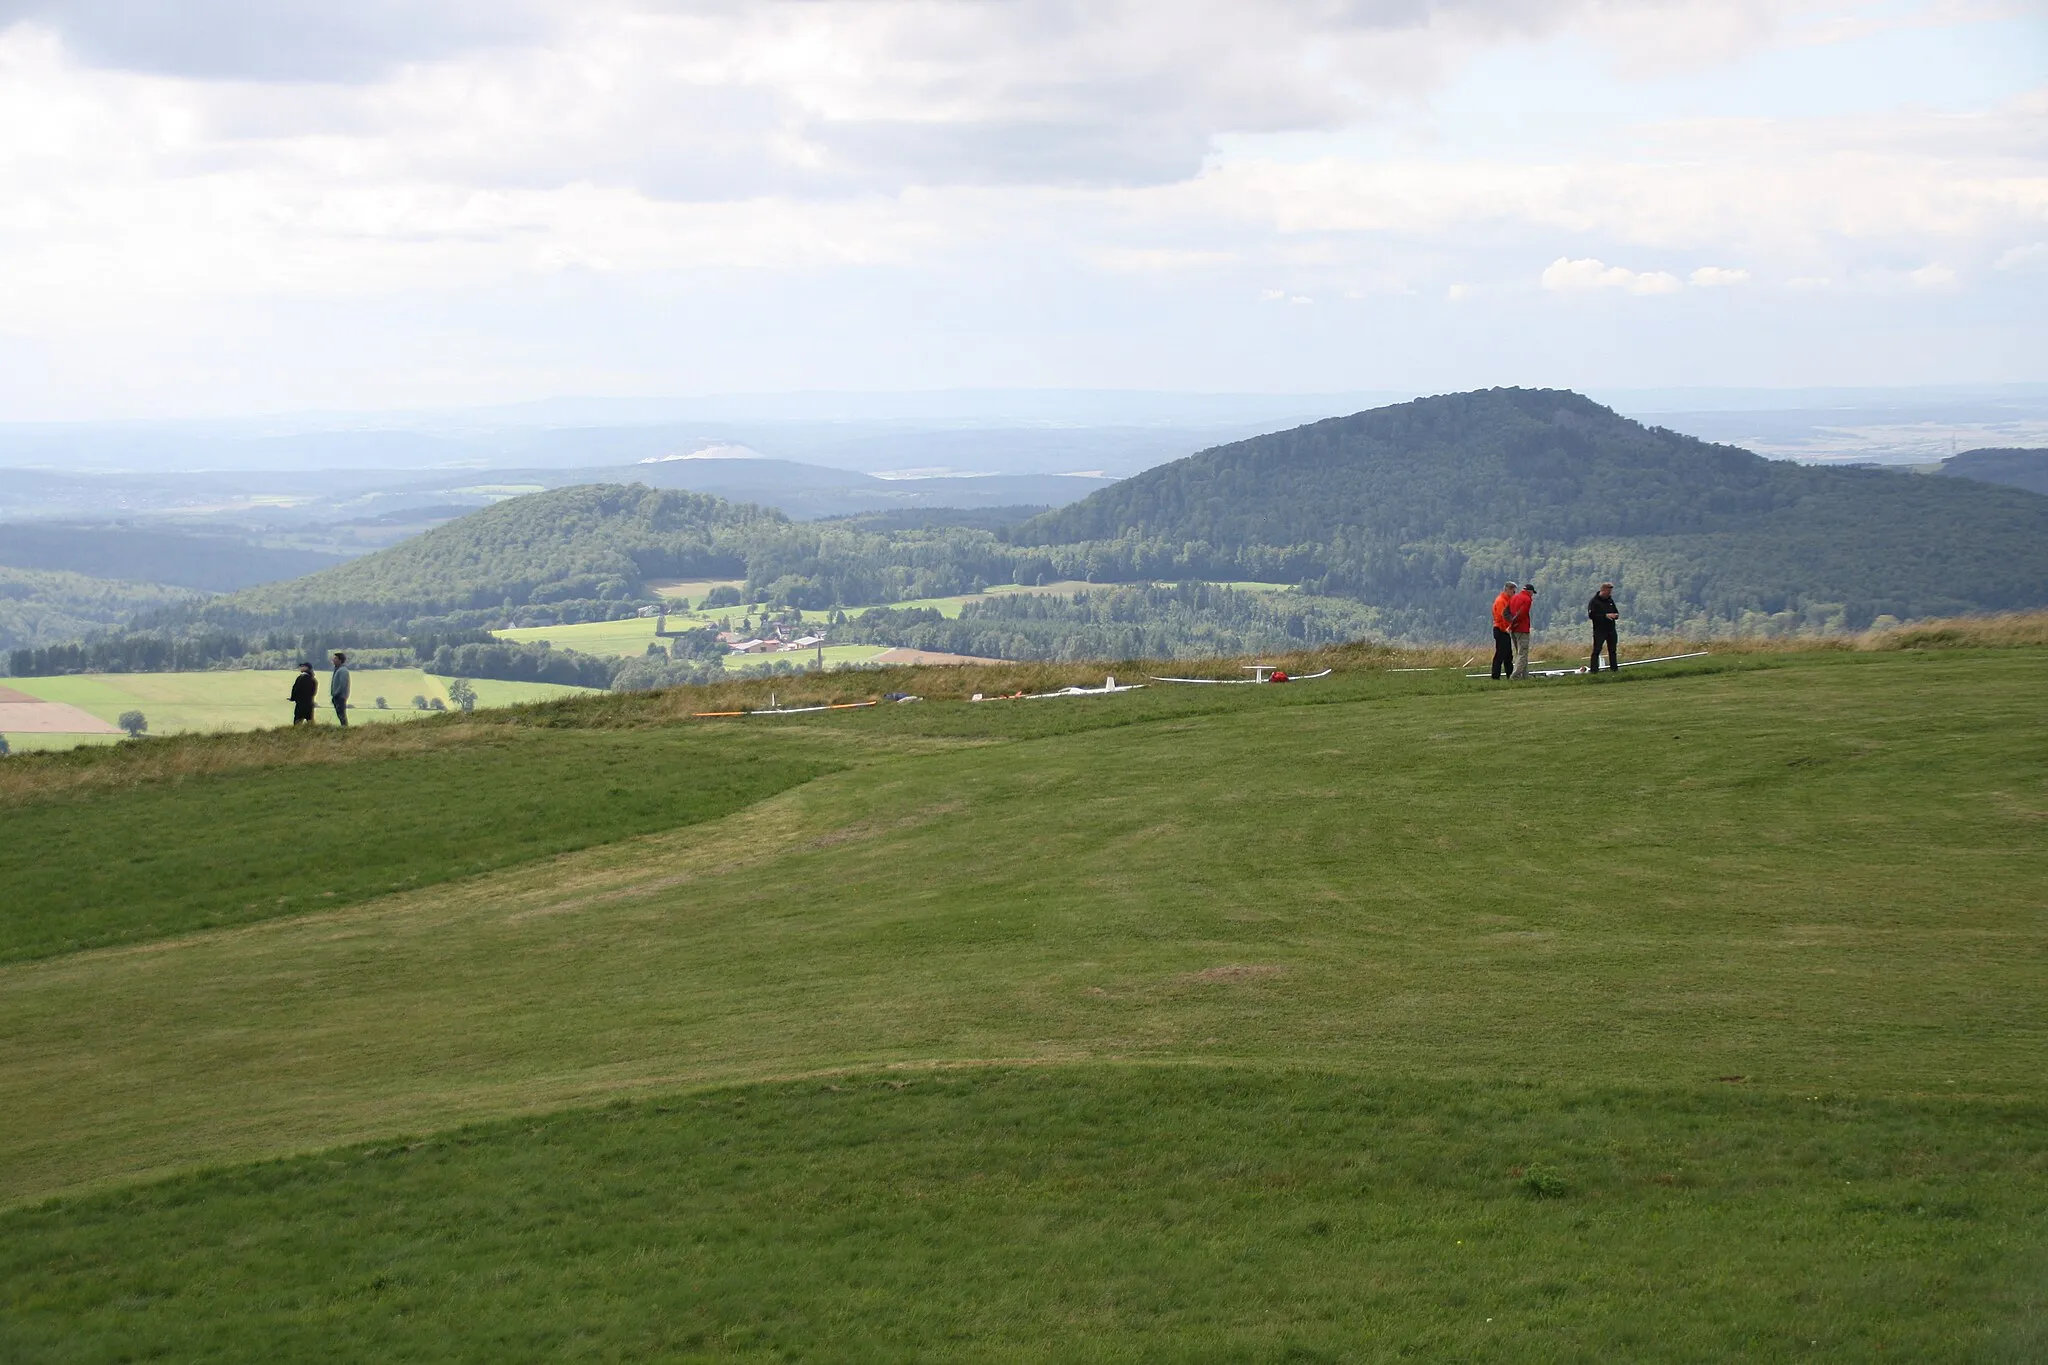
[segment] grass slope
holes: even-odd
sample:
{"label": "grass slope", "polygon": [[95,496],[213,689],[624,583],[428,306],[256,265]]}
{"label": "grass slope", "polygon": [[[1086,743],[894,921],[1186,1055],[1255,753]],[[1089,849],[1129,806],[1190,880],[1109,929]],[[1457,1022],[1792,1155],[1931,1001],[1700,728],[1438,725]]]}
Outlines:
{"label": "grass slope", "polygon": [[[2026,1358],[2041,1351],[2048,1174],[2041,1138],[2048,750],[2034,650],[1748,657],[1507,688],[1441,675],[1352,674],[1301,688],[1172,688],[1070,702],[924,706],[705,725],[751,746],[789,738],[850,765],[718,820],[297,918],[0,968],[0,1198],[23,1206],[0,1222],[0,1340],[22,1354],[246,1356],[328,1339],[380,1357],[1127,1358],[1623,1357]],[[489,724],[642,724],[672,701],[610,697],[503,716]],[[220,857],[254,857],[259,837],[227,820],[210,831]],[[235,1169],[231,1164],[375,1139],[361,1150]],[[394,1149],[389,1135],[514,1120]],[[623,1110],[537,1116],[620,1096],[649,1098]],[[154,786],[90,787],[114,811]]]}
{"label": "grass slope", "polygon": [[1556,1094],[1519,1086],[1367,1081],[1315,1073],[1089,1067],[865,1076],[722,1090],[278,1162],[0,1218],[0,1276],[14,1296],[0,1339],[30,1358],[378,1359],[1283,1360],[1581,1358],[1595,1341],[1611,1359],[1970,1358],[2020,1350],[2011,1262],[2040,1251],[2031,1181],[2048,1151],[2048,1112],[2010,1105],[1988,1126],[1971,1106],[1606,1088]]}
{"label": "grass slope", "polygon": [[[329,908],[660,829],[674,829],[724,815],[828,770],[784,737],[763,742],[729,733],[552,733],[501,728],[453,731],[465,741],[383,756],[377,763],[270,767],[143,786],[110,801],[92,790],[7,810],[8,839],[0,843],[0,882],[9,889],[8,912],[0,920],[0,963]],[[302,750],[339,740],[300,731]],[[223,858],[223,841],[242,855]]]}

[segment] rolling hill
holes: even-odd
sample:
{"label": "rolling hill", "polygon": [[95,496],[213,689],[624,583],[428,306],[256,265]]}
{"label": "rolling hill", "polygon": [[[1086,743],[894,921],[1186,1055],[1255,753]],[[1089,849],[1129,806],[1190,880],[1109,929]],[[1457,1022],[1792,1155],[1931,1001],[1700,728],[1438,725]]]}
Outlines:
{"label": "rolling hill", "polygon": [[2048,494],[2048,448],[1981,448],[1962,452],[1943,461],[1940,467],[1941,474],[2024,489],[2035,493]]}
{"label": "rolling hill", "polygon": [[1502,578],[1534,579],[1541,587],[1538,622],[1573,619],[1591,585],[1613,577],[1626,615],[1641,624],[1700,629],[1777,619],[1780,624],[1859,627],[1884,614],[1904,618],[2048,603],[2048,497],[1961,480],[1906,479],[1883,471],[1796,466],[1642,425],[1570,391],[1498,389],[1416,400],[1223,446],[1143,473],[1022,525],[1013,539],[1024,546],[1099,546],[1105,561],[1175,560],[1209,576],[1299,580],[1382,607],[1410,634],[1471,633]]}

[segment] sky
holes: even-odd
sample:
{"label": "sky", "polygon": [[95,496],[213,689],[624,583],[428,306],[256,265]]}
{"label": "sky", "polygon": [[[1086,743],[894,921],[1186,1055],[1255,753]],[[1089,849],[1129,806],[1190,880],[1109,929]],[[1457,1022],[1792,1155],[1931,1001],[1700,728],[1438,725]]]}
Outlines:
{"label": "sky", "polygon": [[1125,387],[1188,392],[1446,391],[1508,383],[1600,389],[2028,382],[2048,371],[2048,2],[1974,0],[673,0],[0,0],[0,421],[460,406],[561,396]]}

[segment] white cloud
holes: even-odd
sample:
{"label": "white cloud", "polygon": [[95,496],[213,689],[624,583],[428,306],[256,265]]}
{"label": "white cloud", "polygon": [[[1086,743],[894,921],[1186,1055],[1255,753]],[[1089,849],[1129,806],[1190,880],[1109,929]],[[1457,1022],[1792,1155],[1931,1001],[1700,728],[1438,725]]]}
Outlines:
{"label": "white cloud", "polygon": [[[1983,288],[2033,289],[2048,237],[2048,89],[1972,108],[1896,108],[1790,117],[1660,119],[1692,99],[1664,96],[1653,73],[1729,61],[1762,45],[1845,43],[1898,11],[1870,0],[1155,0],[774,4],[724,0],[278,0],[253,8],[243,0],[0,0],[0,340],[104,335],[183,355],[194,319],[255,299],[318,356],[334,310],[418,305],[430,317],[475,317],[476,349],[545,351],[561,334],[545,308],[605,296],[607,335],[630,336],[637,300],[783,291],[880,338],[910,332],[896,301],[1018,295],[975,320],[991,383],[1086,334],[1111,336],[1213,301],[1301,303],[1293,335],[1423,302],[1438,316],[1503,328],[1539,261],[1545,289],[1641,296],[1746,284],[1747,308],[1802,282],[1832,281],[1824,307],[1877,291],[1933,309]],[[1406,133],[1475,53],[1559,36],[1606,51],[1620,76],[1597,96],[1621,111],[1595,134],[1548,139],[1476,135],[1442,146]],[[1192,349],[1200,329],[1159,324]]]}
{"label": "white cloud", "polygon": [[1572,259],[1560,257],[1541,273],[1542,288],[1555,292],[1567,293],[1603,290],[1617,290],[1637,295],[1661,295],[1680,291],[1685,286],[1676,276],[1664,271],[1637,272],[1620,266],[1609,266],[1595,258]]}
{"label": "white cloud", "polygon": [[1957,271],[1951,267],[1937,262],[1919,268],[1907,273],[1907,278],[1914,287],[1924,289],[1946,288],[1956,284],[1959,277]]}
{"label": "white cloud", "polygon": [[2000,254],[1995,263],[1997,270],[2026,270],[2048,265],[2048,242],[2038,241],[2011,248]]}
{"label": "white cloud", "polygon": [[1710,288],[1742,285],[1750,281],[1750,272],[1746,269],[1703,266],[1693,270],[1687,278],[1694,287]]}

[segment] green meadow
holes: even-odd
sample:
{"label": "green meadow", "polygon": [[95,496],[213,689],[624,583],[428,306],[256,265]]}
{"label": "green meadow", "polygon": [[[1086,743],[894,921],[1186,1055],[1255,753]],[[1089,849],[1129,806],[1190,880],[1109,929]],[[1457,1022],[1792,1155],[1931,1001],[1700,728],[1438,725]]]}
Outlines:
{"label": "green meadow", "polygon": [[[1518,685],[1352,668],[1324,682],[689,722],[687,695],[579,698],[381,732],[201,739],[6,760],[0,816],[44,849],[6,868],[9,962],[0,974],[0,1356],[19,1359],[1392,1360],[2039,1360],[2048,1342],[2048,719],[2039,706],[2039,648],[1747,655]],[[280,806],[337,828],[299,861],[281,849]],[[462,801],[478,814],[445,841],[401,846]],[[187,828],[205,858],[139,830]]]}
{"label": "green meadow", "polygon": [[[45,700],[69,703],[111,724],[128,710],[143,710],[152,735],[263,728],[291,724],[292,706],[287,698],[294,673],[289,670],[225,670],[163,673],[88,674],[6,679],[5,686]],[[352,669],[350,722],[368,723],[420,717],[411,702],[416,695],[449,703],[445,679],[416,669]],[[475,680],[478,707],[495,707],[578,694],[590,689],[543,683]],[[316,715],[320,724],[334,720],[327,696],[327,671],[322,667]],[[374,700],[382,695],[389,709],[378,710]]]}

